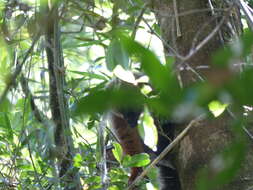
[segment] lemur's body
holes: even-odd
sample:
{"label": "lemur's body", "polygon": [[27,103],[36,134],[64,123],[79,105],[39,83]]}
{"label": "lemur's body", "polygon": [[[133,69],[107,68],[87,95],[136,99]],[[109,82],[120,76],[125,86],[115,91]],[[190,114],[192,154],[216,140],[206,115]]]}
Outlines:
{"label": "lemur's body", "polygon": [[[155,152],[150,149],[146,146],[144,144],[138,132],[137,127],[137,123],[140,113],[141,115],[141,110],[123,109],[117,108],[119,109],[114,110],[110,112],[110,120],[113,131],[121,145],[125,154],[133,155],[145,152],[155,154],[156,156],[160,154],[166,146],[170,143],[170,139],[174,139],[174,132],[175,124],[167,121],[159,122],[158,119],[155,119],[155,123],[158,128],[159,134],[158,138],[157,151]],[[177,174],[176,170],[169,165],[163,163],[167,163],[168,159],[167,157],[158,165],[159,169],[159,174],[161,185],[161,190],[180,190],[180,185]],[[129,178],[129,183],[133,182],[143,169],[135,167],[131,169],[131,174]],[[121,81],[119,85],[122,87],[124,87],[125,82]],[[129,87],[129,83],[125,85]],[[166,135],[170,138],[165,137]],[[163,134],[160,133],[163,132]]]}

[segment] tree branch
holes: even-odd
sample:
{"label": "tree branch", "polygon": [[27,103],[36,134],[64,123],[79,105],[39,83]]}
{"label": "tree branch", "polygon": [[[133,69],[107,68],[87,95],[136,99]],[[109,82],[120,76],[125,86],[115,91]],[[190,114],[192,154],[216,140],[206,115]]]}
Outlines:
{"label": "tree branch", "polygon": [[190,122],[184,130],[168,145],[160,154],[156,159],[154,159],[152,163],[146,168],[145,169],[133,182],[128,188],[128,190],[129,190],[133,189],[136,184],[143,178],[146,176],[150,169],[151,169],[169,153],[167,152],[169,152],[183,139],[192,127],[196,125],[198,123],[205,118],[205,115],[203,114],[198,117]]}

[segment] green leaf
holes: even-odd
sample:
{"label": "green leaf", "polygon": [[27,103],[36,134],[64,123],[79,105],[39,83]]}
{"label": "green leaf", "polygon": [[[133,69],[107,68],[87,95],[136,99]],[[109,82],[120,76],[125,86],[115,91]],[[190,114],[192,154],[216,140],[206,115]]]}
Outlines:
{"label": "green leaf", "polygon": [[82,165],[82,160],[83,162],[82,157],[80,154],[76,154],[74,158],[73,157],[74,165],[73,163],[74,167],[80,168]]}
{"label": "green leaf", "polygon": [[9,112],[11,107],[11,102],[7,99],[9,98],[5,98],[0,106],[0,112]]}
{"label": "green leaf", "polygon": [[161,35],[161,29],[159,25],[160,24],[154,23],[152,27],[155,31],[157,33],[155,34]]}
{"label": "green leaf", "polygon": [[113,39],[110,44],[108,48],[106,56],[106,61],[107,67],[111,72],[117,65],[121,65],[123,68],[128,69],[129,67],[129,59],[128,55],[126,51],[119,40],[117,39]]}
{"label": "green leaf", "polygon": [[85,179],[85,181],[87,184],[94,183],[100,183],[101,179],[101,177],[99,176],[92,176],[90,177]]}
{"label": "green leaf", "polygon": [[129,155],[124,155],[122,161],[122,165],[125,167],[132,167],[130,166],[131,160],[131,156]]}
{"label": "green leaf", "polygon": [[107,90],[95,90],[88,93],[90,94],[82,98],[72,106],[74,107],[73,111],[74,115],[78,115],[88,113],[101,113],[108,109],[109,109],[110,105],[109,100],[110,102],[110,96],[111,92]]}
{"label": "green leaf", "polygon": [[132,166],[141,167],[148,165],[150,163],[150,159],[148,154],[144,153],[140,153],[142,154],[136,154],[132,156],[132,161],[131,161],[132,163],[131,164]]}
{"label": "green leaf", "polygon": [[139,107],[144,104],[145,100],[145,96],[141,93],[139,89],[131,85],[127,86],[125,86],[118,89],[95,90],[93,90],[86,96],[80,99],[73,107],[74,107],[73,112],[74,115],[78,115],[88,113],[92,114],[95,113],[101,113],[105,111],[114,107],[129,108],[134,108]]}
{"label": "green leaf", "polygon": [[25,15],[24,14],[20,14],[15,17],[15,21],[16,31],[18,29],[25,23],[26,19]]}
{"label": "green leaf", "polygon": [[242,55],[240,56],[245,57],[252,52],[253,38],[253,32],[250,30],[245,30],[241,38],[242,48]]}
{"label": "green leaf", "polygon": [[221,102],[217,101],[213,101],[208,104],[209,109],[215,117],[217,117],[223,113],[228,105],[229,104],[222,104]]}
{"label": "green leaf", "polygon": [[7,113],[0,113],[0,131],[1,129],[5,132],[5,136],[8,140],[13,141],[13,129],[12,129],[10,121],[8,116]]}
{"label": "green leaf", "polygon": [[172,76],[168,69],[165,65],[162,65],[160,61],[153,52],[148,49],[144,47],[139,43],[126,36],[121,36],[121,37],[123,44],[129,55],[138,57],[141,64],[141,66],[143,70],[149,77],[151,81],[156,88],[165,92],[169,89],[170,85],[171,77]]}
{"label": "green leaf", "polygon": [[3,87],[4,87],[6,83],[7,83],[11,82],[7,80],[11,80],[9,79],[10,73],[10,57],[7,46],[6,45],[3,39],[0,37],[0,68],[1,73],[0,78],[0,92],[1,92]]}
{"label": "green leaf", "polygon": [[132,156],[127,155],[123,157],[122,165],[125,167],[142,167],[148,165],[150,163],[150,159],[148,154],[144,153],[140,153],[142,154],[136,154]]}
{"label": "green leaf", "polygon": [[120,190],[120,188],[115,185],[111,186],[110,185],[109,190]]}
{"label": "green leaf", "polygon": [[113,143],[114,149],[112,151],[115,158],[120,164],[123,156],[123,151],[121,145],[118,143]]}
{"label": "green leaf", "polygon": [[138,129],[141,135],[144,140],[145,144],[151,148],[152,149],[157,145],[158,139],[158,135],[157,128],[154,123],[154,121],[151,115],[148,111],[146,108],[143,114],[142,113],[140,125],[138,125]]}
{"label": "green leaf", "polygon": [[159,169],[158,171],[158,168],[154,167],[156,168],[151,168],[148,173],[147,175],[152,184],[155,188],[156,189],[160,189],[159,186],[159,181],[157,180],[159,176],[158,173]]}

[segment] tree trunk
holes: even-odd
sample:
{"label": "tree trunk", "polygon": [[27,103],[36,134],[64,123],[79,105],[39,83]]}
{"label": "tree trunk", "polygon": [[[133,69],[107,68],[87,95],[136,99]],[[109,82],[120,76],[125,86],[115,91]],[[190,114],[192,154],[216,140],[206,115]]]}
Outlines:
{"label": "tree trunk", "polygon": [[[164,45],[165,53],[176,57],[176,61],[175,68],[180,77],[183,86],[187,86],[193,82],[204,80],[209,81],[211,85],[221,85],[229,75],[229,71],[215,68],[211,64],[211,57],[216,50],[223,45],[223,41],[226,41],[222,29],[224,29],[229,16],[228,12],[222,12],[221,17],[215,17],[210,9],[208,0],[153,0],[152,8],[153,8],[161,29],[161,35]],[[180,178],[181,186],[183,190],[194,190],[198,181],[200,169],[207,168],[212,169],[212,161],[232,142],[234,137],[231,131],[231,116],[225,114],[217,119],[203,121],[193,128],[185,138],[181,142],[176,152],[175,164]],[[240,190],[252,188],[253,162],[253,158],[252,149],[249,149],[242,167],[234,180],[226,185],[215,189],[230,190]],[[211,37],[205,45],[197,46],[209,37]],[[220,31],[216,30],[218,25],[222,26]],[[177,23],[175,15],[179,14]],[[211,179],[215,174],[209,175]],[[236,9],[236,7],[230,7],[230,9]],[[245,180],[250,177],[252,180]],[[179,27],[175,26],[179,23]],[[211,36],[209,34],[216,34]],[[175,1],[177,6],[174,5]]]}
{"label": "tree trunk", "polygon": [[59,20],[59,5],[57,1],[50,10],[50,7],[45,8],[47,12],[47,22],[45,35],[46,45],[46,50],[48,63],[49,79],[50,105],[52,115],[52,119],[55,126],[54,137],[56,147],[54,151],[56,156],[59,173],[57,177],[61,178],[61,186],[64,186],[64,190],[77,190],[82,189],[79,175],[78,170],[73,167],[74,148],[69,122],[68,101],[65,92],[66,87],[65,76],[65,69],[62,50],[61,45],[60,29]]}

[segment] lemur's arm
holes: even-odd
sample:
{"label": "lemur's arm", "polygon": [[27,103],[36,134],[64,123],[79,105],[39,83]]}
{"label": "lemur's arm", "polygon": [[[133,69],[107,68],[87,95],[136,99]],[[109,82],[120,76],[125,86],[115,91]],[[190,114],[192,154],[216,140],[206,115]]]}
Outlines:
{"label": "lemur's arm", "polygon": [[[129,155],[131,156],[137,154],[143,153],[144,152],[143,143],[138,133],[138,130],[136,126],[129,126],[132,125],[128,123],[126,118],[121,113],[112,111],[110,114],[110,120],[112,129],[114,133],[118,139],[123,149],[124,153]],[[129,184],[134,181],[137,176],[139,175],[142,170],[142,168],[138,167],[134,167],[132,168],[131,169],[131,174],[129,178]]]}

